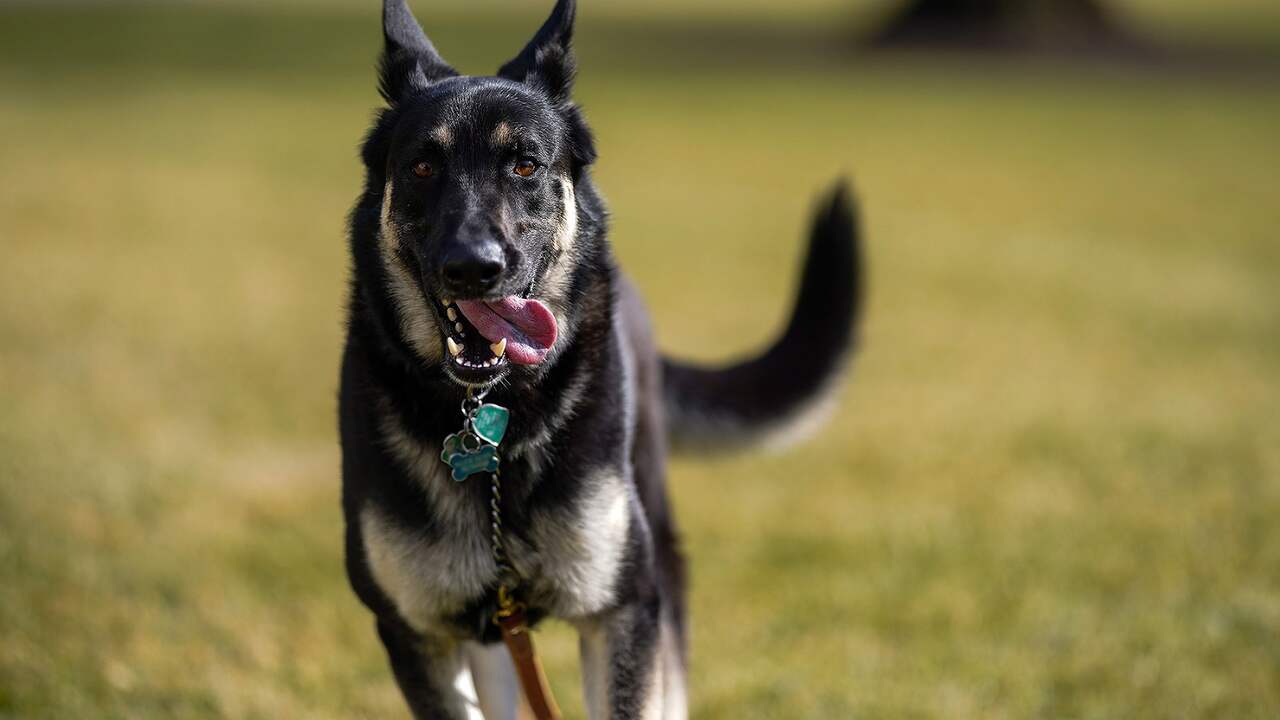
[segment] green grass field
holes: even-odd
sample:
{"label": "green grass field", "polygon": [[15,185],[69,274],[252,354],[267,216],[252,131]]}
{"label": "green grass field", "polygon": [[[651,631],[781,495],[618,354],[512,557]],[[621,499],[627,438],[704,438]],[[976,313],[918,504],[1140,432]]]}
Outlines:
{"label": "green grass field", "polygon": [[[811,202],[838,173],[851,173],[863,200],[871,274],[865,346],[832,424],[809,443],[783,454],[675,463],[671,478],[692,564],[694,718],[1268,718],[1280,716],[1280,86],[1271,72],[918,56],[801,58],[770,68],[737,44],[711,49],[688,38],[791,36],[849,21],[838,2],[811,0],[799,21],[719,1],[682,26],[672,3],[583,2],[579,93],[604,150],[597,177],[613,206],[615,247],[651,302],[664,348],[706,360],[752,352],[776,333],[787,309]],[[145,7],[0,6],[0,718],[405,718],[368,614],[348,590],[343,572],[334,402],[346,266],[344,218],[361,182],[355,147],[376,103],[371,69],[380,34],[373,3],[206,3]],[[417,10],[444,52],[468,72],[489,72],[517,49],[548,3],[429,6]],[[1280,48],[1280,17],[1269,2],[1160,3],[1126,2],[1136,24],[1164,36]],[[539,636],[558,696],[571,717],[582,717],[574,637],[554,624]]]}

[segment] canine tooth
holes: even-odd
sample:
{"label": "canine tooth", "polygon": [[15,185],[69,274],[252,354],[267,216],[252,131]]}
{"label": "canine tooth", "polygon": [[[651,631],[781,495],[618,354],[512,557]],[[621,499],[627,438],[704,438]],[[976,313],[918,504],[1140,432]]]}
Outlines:
{"label": "canine tooth", "polygon": [[447,307],[447,306],[451,305],[451,301],[450,299],[442,298],[440,301],[442,305]]}
{"label": "canine tooth", "polygon": [[465,328],[461,322],[457,322],[456,324],[455,322],[455,327],[456,331],[460,333],[464,332]]}
{"label": "canine tooth", "polygon": [[447,307],[447,316],[450,321],[456,321],[458,318],[458,314],[455,308],[451,307]]}
{"label": "canine tooth", "polygon": [[463,346],[459,345],[452,337],[446,337],[446,343],[450,354],[456,357],[461,353]]}
{"label": "canine tooth", "polygon": [[496,358],[503,356],[507,345],[507,341],[505,337],[496,342],[490,345],[490,348]]}

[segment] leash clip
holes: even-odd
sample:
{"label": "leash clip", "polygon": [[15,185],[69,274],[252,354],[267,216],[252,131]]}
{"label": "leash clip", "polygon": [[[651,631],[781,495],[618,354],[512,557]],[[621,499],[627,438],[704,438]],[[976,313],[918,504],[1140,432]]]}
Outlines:
{"label": "leash clip", "polygon": [[522,613],[526,605],[515,600],[512,593],[505,584],[499,586],[497,593],[498,607],[494,614],[494,622],[501,625],[500,620],[504,620]]}

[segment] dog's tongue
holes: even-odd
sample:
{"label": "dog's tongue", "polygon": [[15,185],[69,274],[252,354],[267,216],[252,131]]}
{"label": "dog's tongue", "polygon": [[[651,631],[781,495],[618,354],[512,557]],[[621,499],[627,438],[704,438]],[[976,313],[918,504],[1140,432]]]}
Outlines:
{"label": "dog's tongue", "polygon": [[553,315],[546,305],[536,300],[509,296],[493,302],[458,300],[457,304],[460,311],[478,332],[491,342],[495,343],[507,338],[506,356],[511,363],[523,365],[534,365],[540,363],[549,352],[557,337],[557,324]]}

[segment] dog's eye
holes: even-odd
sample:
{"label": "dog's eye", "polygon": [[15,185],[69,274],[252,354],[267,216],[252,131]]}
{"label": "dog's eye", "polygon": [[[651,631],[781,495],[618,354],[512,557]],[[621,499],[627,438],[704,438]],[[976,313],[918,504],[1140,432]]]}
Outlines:
{"label": "dog's eye", "polygon": [[430,178],[434,173],[434,169],[430,163],[423,161],[415,164],[412,170],[415,175],[421,178]]}
{"label": "dog's eye", "polygon": [[517,161],[513,167],[513,171],[515,174],[525,178],[530,177],[537,171],[538,165],[534,161],[527,159],[522,159]]}

